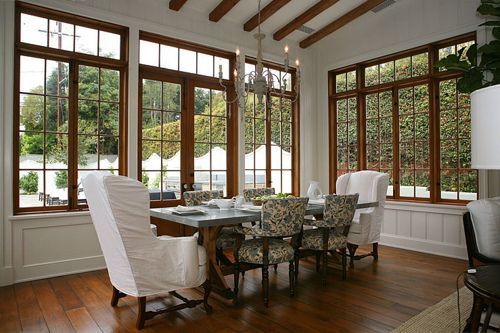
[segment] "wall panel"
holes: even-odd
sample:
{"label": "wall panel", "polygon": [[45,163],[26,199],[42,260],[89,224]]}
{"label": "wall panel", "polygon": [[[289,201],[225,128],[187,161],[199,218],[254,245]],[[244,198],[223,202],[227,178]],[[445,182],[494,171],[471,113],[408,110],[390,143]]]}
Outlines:
{"label": "wall panel", "polygon": [[406,205],[403,203],[387,203],[385,213],[382,229],[381,244],[440,255],[466,259],[466,251],[463,233],[462,214],[466,211],[465,207],[459,207],[427,204],[420,207],[417,212],[413,206]]}

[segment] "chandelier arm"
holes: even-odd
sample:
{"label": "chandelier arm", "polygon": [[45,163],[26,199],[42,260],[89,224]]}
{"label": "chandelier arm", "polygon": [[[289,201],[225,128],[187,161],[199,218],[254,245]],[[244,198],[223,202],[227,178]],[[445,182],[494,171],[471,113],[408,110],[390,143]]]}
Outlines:
{"label": "chandelier arm", "polygon": [[230,103],[231,104],[235,102],[238,98],[238,96],[236,93],[236,97],[234,99],[230,100],[228,100],[227,95],[227,86],[224,85],[222,80],[220,78],[219,80],[219,84],[223,89],[224,93],[223,95],[223,99],[226,103]]}

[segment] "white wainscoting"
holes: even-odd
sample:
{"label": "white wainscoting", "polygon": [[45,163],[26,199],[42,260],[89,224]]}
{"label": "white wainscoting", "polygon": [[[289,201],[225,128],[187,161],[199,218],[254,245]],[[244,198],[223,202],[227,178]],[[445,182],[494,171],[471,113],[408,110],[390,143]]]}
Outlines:
{"label": "white wainscoting", "polygon": [[91,222],[89,214],[86,212],[74,214],[51,214],[52,216],[42,216],[34,218],[32,216],[28,219],[22,216],[16,216],[11,219],[12,225],[13,253],[14,282],[18,282],[99,269],[106,267],[102,255],[95,230]]}
{"label": "white wainscoting", "polygon": [[445,256],[463,259],[467,258],[465,239],[463,229],[462,216],[467,208],[461,206],[435,205],[405,203],[387,202],[385,212],[380,244],[422,252]]}

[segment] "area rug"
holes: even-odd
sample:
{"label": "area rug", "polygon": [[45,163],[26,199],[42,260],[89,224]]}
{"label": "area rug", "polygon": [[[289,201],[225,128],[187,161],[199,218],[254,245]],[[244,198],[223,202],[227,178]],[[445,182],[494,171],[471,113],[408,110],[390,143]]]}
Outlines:
{"label": "area rug", "polygon": [[[457,297],[457,291],[444,299],[415,316],[410,319],[391,332],[394,333],[420,333],[424,332],[433,333],[454,333],[459,332],[458,322]],[[472,308],[472,303],[473,299],[472,294],[467,288],[463,287],[459,290],[460,302],[461,323],[460,327],[462,331],[469,316]]]}

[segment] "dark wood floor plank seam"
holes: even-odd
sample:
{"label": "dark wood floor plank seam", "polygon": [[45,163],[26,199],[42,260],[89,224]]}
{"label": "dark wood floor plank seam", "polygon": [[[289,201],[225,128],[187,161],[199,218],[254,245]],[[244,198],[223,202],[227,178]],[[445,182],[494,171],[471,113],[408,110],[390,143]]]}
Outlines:
{"label": "dark wood floor plank seam", "polygon": [[18,309],[13,286],[6,286],[4,287],[0,287],[0,332],[20,332],[22,328]]}
{"label": "dark wood floor plank seam", "polygon": [[50,332],[75,332],[64,310],[58,300],[48,280],[44,279],[45,280],[39,280],[32,283],[33,290],[37,301],[43,315],[48,328]]}
{"label": "dark wood floor plank seam", "polygon": [[22,330],[26,332],[49,332],[46,322],[34,293],[31,282],[25,282],[14,285],[15,296],[17,305],[17,309],[21,322]]}

